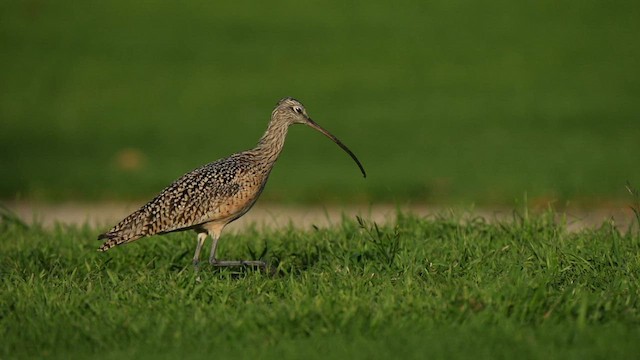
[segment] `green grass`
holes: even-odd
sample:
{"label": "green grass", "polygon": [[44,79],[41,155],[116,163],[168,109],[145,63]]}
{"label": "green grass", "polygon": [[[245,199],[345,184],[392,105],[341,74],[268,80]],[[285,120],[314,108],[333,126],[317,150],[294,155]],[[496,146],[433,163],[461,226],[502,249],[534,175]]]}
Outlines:
{"label": "green grass", "polygon": [[[294,1],[217,3],[202,1],[177,2],[75,1],[40,2],[11,0],[0,2],[0,160],[0,198],[45,199],[141,199],[150,196],[182,174],[202,164],[252,146],[264,130],[272,107],[281,96],[296,96],[306,104],[312,117],[337,135],[360,157],[370,176],[364,182],[351,160],[328,140],[306,129],[294,129],[264,197],[280,201],[384,201],[510,203],[526,192],[533,198],[590,203],[623,198],[625,180],[639,183],[640,93],[640,3],[632,1],[417,1],[356,3],[339,1],[300,4]],[[118,164],[118,153],[131,147],[140,154],[141,162],[128,170]]]}
{"label": "green grass", "polygon": [[278,267],[275,276],[255,271],[214,270],[204,265],[198,282],[190,263],[196,237],[189,232],[150,238],[104,253],[96,253],[98,228],[58,226],[50,230],[35,226],[27,227],[7,216],[0,231],[0,358],[174,358],[348,358],[352,359],[389,358],[485,358],[582,359],[635,357],[640,349],[640,240],[637,223],[633,229],[618,229],[607,223],[596,229],[570,233],[552,212],[536,216],[514,214],[513,221],[492,224],[481,218],[462,219],[457,214],[420,218],[400,213],[393,225],[381,227],[347,218],[329,229],[250,230],[222,237],[220,255],[228,259],[248,258],[267,250],[264,258]]}

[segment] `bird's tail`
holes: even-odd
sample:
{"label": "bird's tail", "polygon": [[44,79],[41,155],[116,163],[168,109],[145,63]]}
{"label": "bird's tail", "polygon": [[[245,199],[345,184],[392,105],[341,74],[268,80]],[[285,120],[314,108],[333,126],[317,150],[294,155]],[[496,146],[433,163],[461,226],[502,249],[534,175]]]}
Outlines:
{"label": "bird's tail", "polygon": [[104,252],[118,245],[122,244],[126,242],[126,238],[121,237],[116,234],[112,233],[106,233],[98,235],[98,240],[108,239],[98,248],[98,251],[103,252]]}

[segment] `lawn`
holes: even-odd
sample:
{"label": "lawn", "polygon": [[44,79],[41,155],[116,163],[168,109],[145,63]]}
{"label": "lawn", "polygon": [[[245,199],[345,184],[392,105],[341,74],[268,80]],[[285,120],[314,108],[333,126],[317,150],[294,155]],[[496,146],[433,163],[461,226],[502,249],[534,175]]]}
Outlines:
{"label": "lawn", "polygon": [[551,212],[533,216],[526,212],[514,212],[513,220],[499,222],[448,213],[421,219],[401,212],[389,225],[378,227],[364,219],[346,219],[330,228],[290,229],[251,229],[221,238],[220,256],[227,259],[253,258],[261,255],[278,270],[271,274],[249,270],[216,270],[204,265],[197,276],[190,262],[196,239],[191,232],[146,239],[103,253],[96,252],[98,228],[58,226],[51,229],[25,225],[6,216],[0,227],[0,358],[122,358],[270,358],[350,359],[391,358],[424,359],[480,358],[583,359],[636,357],[640,348],[640,237],[637,222],[632,229],[619,229],[607,222],[594,229],[568,233],[564,220]]}
{"label": "lawn", "polygon": [[[532,207],[542,204],[618,205],[628,199],[624,184],[640,184],[640,42],[639,1],[408,1],[240,2],[21,1],[0,1],[0,200],[55,201],[144,201],[182,174],[209,161],[252,147],[265,129],[273,106],[284,95],[301,99],[312,118],[335,134],[358,155],[369,175],[364,180],[353,162],[331,142],[309,129],[294,127],[263,196],[271,202],[375,204],[382,203],[511,205],[525,193]],[[449,213],[423,218],[402,212],[380,228],[366,219],[346,218],[329,228],[287,229],[251,228],[222,236],[219,254],[227,260],[262,257],[275,267],[274,273],[203,266],[197,275],[191,264],[196,234],[180,233],[147,239],[103,253],[96,252],[98,227],[25,224],[0,208],[0,358],[234,358],[385,359],[516,358],[551,359],[634,358],[640,351],[640,218],[628,230],[611,223],[571,233],[564,218],[551,211],[534,215],[519,210],[510,222]]]}
{"label": "lawn", "polygon": [[253,146],[266,127],[270,111],[280,97],[295,96],[305,103],[311,116],[343,140],[361,159],[370,176],[364,181],[349,158],[327,139],[309,129],[294,128],[264,196],[272,201],[322,202],[382,201],[448,203],[511,204],[526,192],[532,199],[591,204],[624,198],[624,182],[639,183],[640,95],[640,3],[631,1],[479,1],[325,2],[201,2],[59,1],[4,1],[0,3],[0,199],[53,200],[144,200],[184,173],[209,161]]}

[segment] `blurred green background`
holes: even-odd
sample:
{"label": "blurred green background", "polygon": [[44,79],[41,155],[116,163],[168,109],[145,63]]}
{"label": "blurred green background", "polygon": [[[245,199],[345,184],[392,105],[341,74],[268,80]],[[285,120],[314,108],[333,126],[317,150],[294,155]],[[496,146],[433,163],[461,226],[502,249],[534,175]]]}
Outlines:
{"label": "blurred green background", "polygon": [[144,200],[187,171],[228,154],[252,147],[265,130],[272,108],[280,97],[292,96],[302,100],[313,118],[340,138],[357,154],[370,175],[364,180],[349,157],[327,139],[307,128],[292,127],[286,146],[263,196],[274,202],[380,202],[509,204],[523,196],[562,203],[602,204],[625,199],[625,181],[640,184],[640,1],[402,1],[222,2],[200,1],[0,1],[0,198],[30,200]]}

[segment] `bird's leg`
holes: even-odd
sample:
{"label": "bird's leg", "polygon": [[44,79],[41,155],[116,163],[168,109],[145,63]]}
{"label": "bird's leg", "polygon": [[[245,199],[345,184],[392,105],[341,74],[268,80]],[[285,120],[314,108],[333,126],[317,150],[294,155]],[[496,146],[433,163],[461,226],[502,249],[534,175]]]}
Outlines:
{"label": "bird's leg", "polygon": [[209,260],[209,264],[213,265],[218,262],[217,261],[215,254],[216,254],[218,242],[220,236],[220,232],[215,232],[211,233],[212,241],[213,239]]}
{"label": "bird's leg", "polygon": [[201,250],[204,243],[208,234],[205,232],[199,232],[197,236],[197,244],[193,260],[193,264],[196,271],[198,270],[199,261],[200,255]]}
{"label": "bird's leg", "polygon": [[220,234],[220,232],[212,232],[210,234],[213,240],[211,251],[209,259],[209,263],[213,266],[218,267],[226,267],[247,266],[258,267],[266,269],[266,263],[262,261],[255,261],[241,260],[231,261],[217,260],[216,257],[217,246]]}

